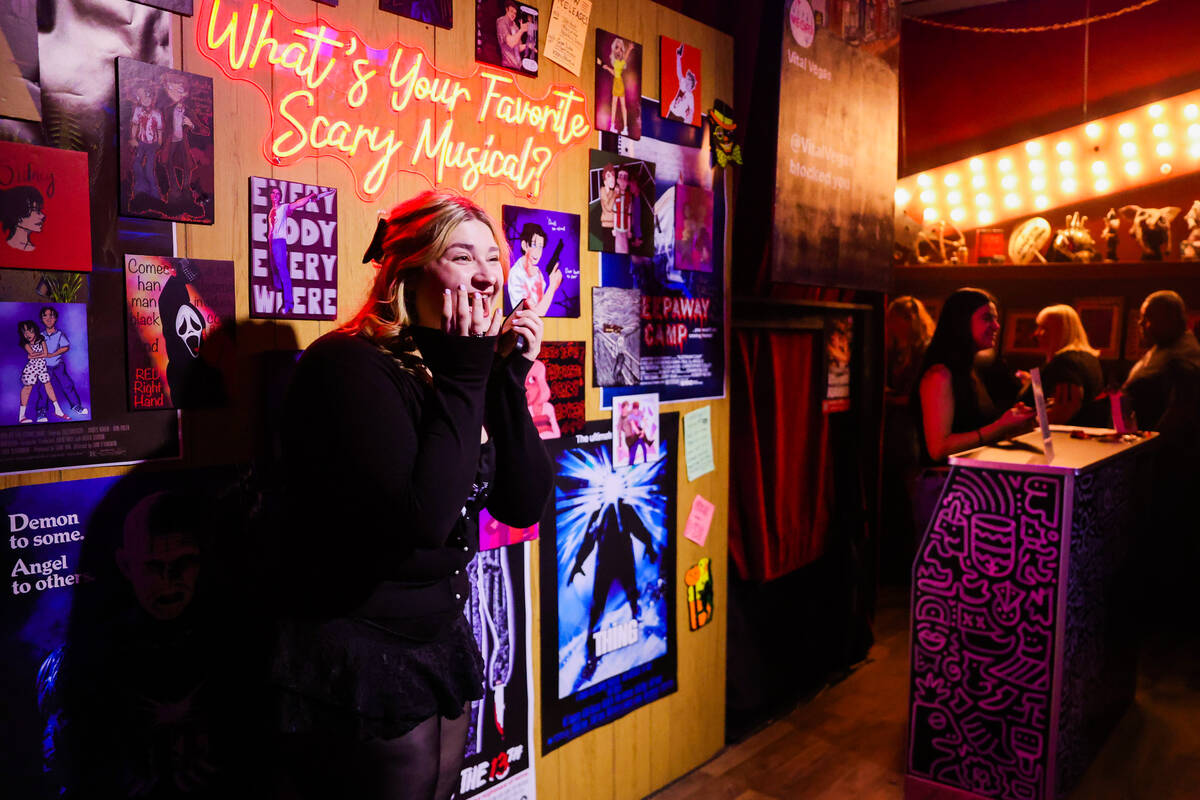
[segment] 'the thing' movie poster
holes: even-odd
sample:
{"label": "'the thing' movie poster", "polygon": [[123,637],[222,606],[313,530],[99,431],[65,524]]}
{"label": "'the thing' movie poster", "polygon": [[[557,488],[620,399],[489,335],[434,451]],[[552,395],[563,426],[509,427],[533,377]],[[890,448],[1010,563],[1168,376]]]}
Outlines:
{"label": "'the thing' movie poster", "polygon": [[541,521],[541,584],[542,619],[558,622],[542,625],[542,744],[544,753],[676,690],[675,573],[676,485],[678,414],[661,415],[663,457],[655,462],[614,470],[611,427],[607,422],[590,422],[581,433],[547,441],[556,463],[555,501]]}

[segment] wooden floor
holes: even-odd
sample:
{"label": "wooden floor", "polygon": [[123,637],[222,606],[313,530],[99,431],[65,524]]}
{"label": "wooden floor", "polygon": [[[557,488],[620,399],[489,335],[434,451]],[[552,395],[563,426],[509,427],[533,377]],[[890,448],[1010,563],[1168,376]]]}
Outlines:
{"label": "wooden floor", "polygon": [[[845,679],[740,743],[722,750],[715,758],[652,796],[656,800],[898,800],[902,798],[908,667],[908,611],[898,593],[879,612],[876,627],[877,642],[866,661]],[[1127,713],[1069,800],[1195,800],[1200,797],[1200,636],[1193,635],[1200,625],[1196,623],[1190,636],[1176,632],[1151,636],[1143,648],[1136,703]]]}

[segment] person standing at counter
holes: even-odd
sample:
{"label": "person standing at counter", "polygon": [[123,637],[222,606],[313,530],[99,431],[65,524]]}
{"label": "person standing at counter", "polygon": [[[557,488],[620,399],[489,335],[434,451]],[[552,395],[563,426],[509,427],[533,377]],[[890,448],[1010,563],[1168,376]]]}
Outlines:
{"label": "person standing at counter", "polygon": [[1015,436],[1032,429],[1034,423],[1034,411],[1023,403],[1017,403],[1006,410],[999,409],[975,363],[977,354],[995,347],[1000,325],[995,298],[981,289],[964,288],[956,291],[945,302],[932,338],[926,351],[917,383],[916,421],[920,429],[923,460],[928,464],[943,464],[950,454]]}
{"label": "person standing at counter", "polygon": [[[1109,412],[1108,406],[1097,408],[1093,403],[1103,390],[1104,378],[1097,350],[1091,347],[1087,334],[1075,309],[1068,305],[1047,306],[1037,314],[1034,336],[1046,356],[1047,362],[1041,369],[1041,379],[1045,396],[1056,400],[1048,412],[1050,423],[1108,427]],[[1031,388],[1023,394],[1022,399],[1026,404],[1033,404]]]}
{"label": "person standing at counter", "polygon": [[[539,521],[553,485],[552,466],[526,407],[524,380],[540,350],[544,326],[534,309],[516,310],[509,330],[501,331],[502,261],[506,244],[488,215],[471,201],[446,192],[428,191],[394,208],[387,221],[377,275],[366,303],[348,324],[314,342],[301,357],[283,406],[282,445],[287,513],[279,555],[284,581],[270,671],[273,722],[280,734],[274,779],[279,797],[448,798],[457,785],[469,722],[464,712],[483,692],[483,663],[462,609],[470,595],[467,565],[479,546],[478,513],[482,507],[503,524],[525,528]],[[522,354],[515,350],[518,335],[528,346]]]}
{"label": "person standing at counter", "polygon": [[1200,345],[1187,326],[1186,305],[1175,291],[1164,290],[1151,293],[1141,305],[1139,326],[1143,344],[1151,346],[1149,350],[1131,369],[1121,390],[1130,397],[1140,428],[1166,433],[1186,433],[1194,435],[1198,426],[1197,416],[1200,412]]}

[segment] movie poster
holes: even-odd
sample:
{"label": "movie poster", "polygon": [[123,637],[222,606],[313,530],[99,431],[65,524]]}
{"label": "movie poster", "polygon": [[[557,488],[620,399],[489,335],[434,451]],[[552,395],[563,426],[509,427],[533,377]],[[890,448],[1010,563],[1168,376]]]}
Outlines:
{"label": "movie poster", "polygon": [[8,142],[0,142],[0,233],[5,239],[0,248],[0,267],[52,270],[90,271],[92,267],[87,153]]}
{"label": "movie poster", "polygon": [[472,592],[465,611],[484,662],[484,697],[470,704],[467,743],[455,799],[503,800],[534,799],[536,791],[533,757],[533,695],[529,555],[529,547],[524,543],[478,552],[467,567]]}
{"label": "movie poster", "polygon": [[246,682],[245,609],[222,604],[215,589],[223,585],[214,554],[221,550],[220,536],[239,537],[234,521],[247,513],[229,471],[185,470],[15,487],[0,491],[8,582],[0,615],[0,646],[5,654],[0,670],[6,696],[5,724],[0,739],[0,765],[8,798],[137,797],[147,786],[192,787],[195,797],[236,796],[225,771],[232,753],[247,752],[252,743],[238,740],[236,729],[222,730],[215,720],[234,719],[242,730],[252,682]]}
{"label": "movie poster", "polygon": [[131,410],[162,408],[201,408],[227,405],[229,395],[225,377],[233,374],[234,292],[234,262],[153,256],[125,255],[125,271],[128,312],[128,381]]}
{"label": "movie poster", "polygon": [[641,325],[640,314],[643,298],[636,289],[593,287],[593,378],[595,386],[637,386],[641,379]]}
{"label": "movie poster", "polygon": [[701,96],[702,55],[699,49],[665,36],[660,36],[660,80],[661,116],[674,121],[697,127],[702,124]]}
{"label": "movie poster", "polygon": [[527,403],[533,421],[543,439],[558,438],[560,434],[581,432],[585,422],[584,380],[586,343],[581,341],[543,341],[537,361],[530,370],[525,383]]}
{"label": "movie poster", "polygon": [[502,210],[504,234],[510,246],[512,262],[506,271],[505,314],[509,313],[523,300],[542,317],[580,317],[580,268],[579,257],[580,219],[578,215],[562,212],[503,205]]}
{"label": "movie poster", "polygon": [[599,150],[591,150],[589,161],[589,201],[588,250],[647,256],[653,255],[655,242],[655,163],[646,160],[631,158]]}
{"label": "movie poster", "polygon": [[[601,408],[610,408],[614,397],[641,392],[658,392],[661,402],[722,398],[725,393],[726,332],[725,322],[724,245],[725,208],[723,192],[715,192],[706,139],[701,130],[659,117],[655,100],[643,99],[644,136],[639,140],[619,139],[621,151],[656,164],[653,258],[627,257],[607,253],[601,256],[601,285],[639,291],[639,321],[640,377],[633,388],[603,388]],[[677,260],[677,197],[681,187],[689,193],[693,188],[711,201],[711,269],[680,269]],[[707,210],[692,218],[704,220]],[[696,263],[692,256],[686,256],[690,266]]]}
{"label": "movie poster", "polygon": [[613,465],[617,468],[657,461],[661,454],[661,439],[659,435],[659,399],[657,394],[624,395],[613,404],[612,423]]}
{"label": "movie poster", "polygon": [[337,189],[271,178],[249,177],[250,237],[250,317],[255,318],[332,320],[337,317],[338,254]]}
{"label": "movie poster", "polygon": [[117,59],[117,84],[119,109],[120,173],[119,211],[122,215],[183,222],[212,224],[214,220],[213,82],[210,78],[121,57]]}
{"label": "movie poster", "polygon": [[573,739],[676,690],[675,572],[676,476],[678,413],[662,415],[663,456],[659,461],[613,470],[611,428],[607,421],[589,422],[583,433],[549,442],[556,465],[555,498],[542,520],[540,549],[542,738],[543,755]]}
{"label": "movie poster", "polygon": [[453,28],[453,0],[379,0],[379,9],[394,14],[445,29]]}
{"label": "movie poster", "polygon": [[830,315],[825,320],[824,354],[826,377],[825,395],[822,409],[824,413],[834,413],[848,410],[851,406],[851,364],[853,349],[854,319],[852,314]]}
{"label": "movie poster", "polygon": [[641,95],[642,45],[628,39],[597,28],[596,33],[595,104],[595,126],[597,130],[614,133],[636,139],[642,135],[639,102]]}
{"label": "movie poster", "polygon": [[476,61],[513,70],[526,75],[536,76],[538,72],[539,49],[538,45],[539,11],[532,3],[515,0],[476,0]]}
{"label": "movie poster", "polygon": [[0,337],[0,425],[29,425],[91,420],[86,303],[24,302],[0,302],[0,331],[9,335],[8,343]]}

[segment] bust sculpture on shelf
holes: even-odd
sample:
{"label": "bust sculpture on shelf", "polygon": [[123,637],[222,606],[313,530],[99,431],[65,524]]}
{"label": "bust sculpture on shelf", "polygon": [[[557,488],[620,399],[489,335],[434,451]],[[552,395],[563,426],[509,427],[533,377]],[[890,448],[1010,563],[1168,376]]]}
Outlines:
{"label": "bust sculpture on shelf", "polygon": [[940,220],[934,223],[925,225],[917,235],[916,250],[917,261],[921,264],[959,264],[966,260],[964,253],[968,252],[965,237],[954,224],[945,220]]}
{"label": "bust sculpture on shelf", "polygon": [[1049,254],[1049,261],[1068,262],[1090,262],[1095,259],[1095,241],[1086,227],[1087,217],[1075,212],[1065,218],[1066,227],[1056,231]]}
{"label": "bust sculpture on shelf", "polygon": [[1114,208],[1110,208],[1104,218],[1104,226],[1100,235],[1106,245],[1106,250],[1105,261],[1113,262],[1117,261],[1117,251],[1120,222],[1120,217]]}
{"label": "bust sculpture on shelf", "polygon": [[1185,261],[1200,261],[1200,200],[1196,200],[1192,205],[1185,217],[1188,229],[1188,233],[1180,244],[1181,259]]}
{"label": "bust sculpture on shelf", "polygon": [[1163,261],[1164,252],[1170,250],[1170,224],[1181,211],[1180,207],[1145,208],[1134,205],[1128,205],[1121,208],[1121,214],[1133,220],[1132,228],[1133,236],[1142,248],[1143,252],[1141,261]]}

